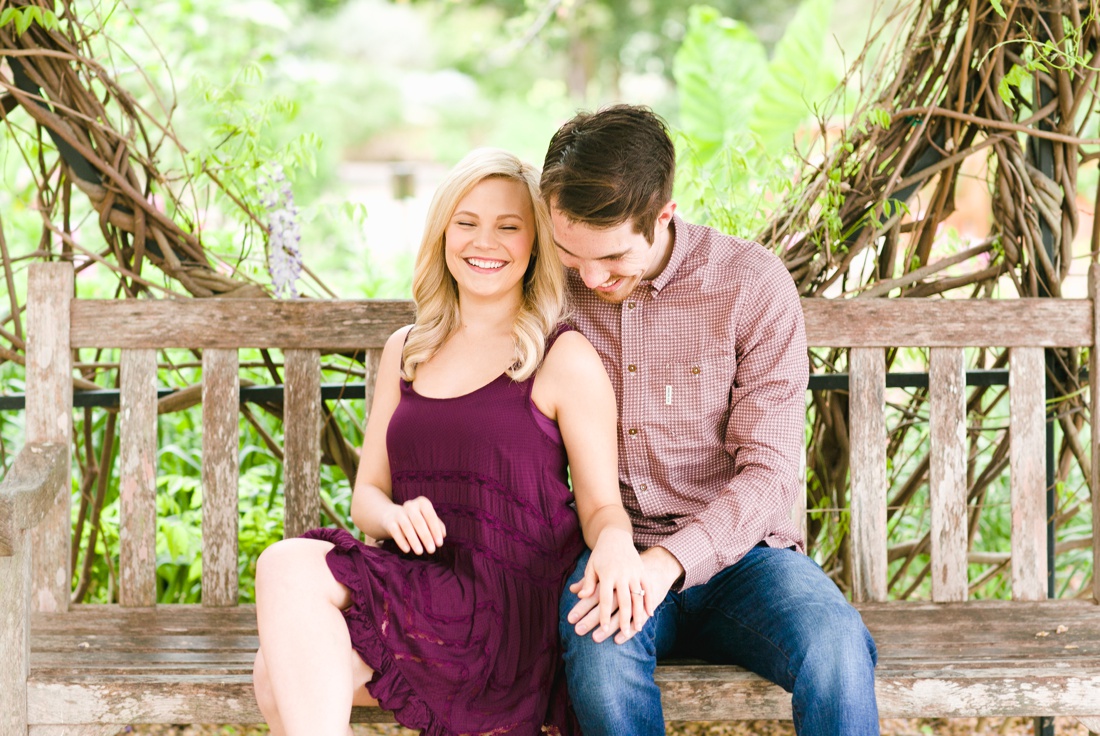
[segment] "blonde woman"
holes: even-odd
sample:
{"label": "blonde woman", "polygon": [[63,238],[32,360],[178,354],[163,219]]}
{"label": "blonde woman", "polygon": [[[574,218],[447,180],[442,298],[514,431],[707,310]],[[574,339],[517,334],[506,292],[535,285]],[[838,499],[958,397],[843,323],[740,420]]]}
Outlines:
{"label": "blonde woman", "polygon": [[273,734],[345,736],[352,704],[381,704],[403,724],[429,734],[578,734],[564,688],[557,630],[558,600],[566,578],[586,541],[593,550],[581,595],[598,596],[603,624],[630,630],[646,621],[640,562],[618,491],[615,404],[610,380],[590,342],[563,324],[563,278],[544,205],[538,197],[538,171],[505,152],[485,149],[470,153],[448,176],[433,199],[413,278],[416,323],[395,333],[384,347],[353,494],[352,520],[381,547],[365,545],[341,530],[321,529],[275,544],[261,555],[256,576],[260,646],[254,672],[257,700]]}

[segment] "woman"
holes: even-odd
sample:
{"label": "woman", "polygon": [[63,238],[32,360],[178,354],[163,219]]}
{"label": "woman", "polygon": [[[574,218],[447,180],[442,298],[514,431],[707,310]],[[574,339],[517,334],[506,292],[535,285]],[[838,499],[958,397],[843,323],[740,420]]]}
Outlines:
{"label": "woman", "polygon": [[[618,492],[615,406],[611,384],[593,347],[563,324],[563,280],[547,213],[538,196],[538,172],[506,152],[486,149],[472,152],[451,172],[434,197],[414,273],[415,324],[393,334],[383,350],[352,500],[352,521],[382,547],[365,546],[343,531],[322,529],[273,545],[260,557],[256,578],[260,646],[254,672],[257,699],[273,734],[347,735],[351,705],[377,704],[394,712],[398,722],[428,734],[489,733],[496,734],[577,733],[562,680],[557,631],[558,596],[584,541],[593,549],[585,580],[586,596],[599,589],[602,622],[609,624],[615,607],[623,630],[642,627],[647,617],[641,585],[641,565]],[[574,493],[567,487],[567,457]]]}

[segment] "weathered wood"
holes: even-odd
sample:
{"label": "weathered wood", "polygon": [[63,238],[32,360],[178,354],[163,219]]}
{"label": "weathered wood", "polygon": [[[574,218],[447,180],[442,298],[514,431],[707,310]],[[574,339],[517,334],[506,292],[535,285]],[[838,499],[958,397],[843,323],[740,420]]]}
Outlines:
{"label": "weathered wood", "polygon": [[[73,303],[72,343],[74,347],[285,347],[331,349],[354,349],[381,347],[393,330],[414,320],[413,304],[409,301],[251,300],[80,300]],[[1088,344],[1091,339],[1091,306],[1088,300],[1061,299],[969,300],[803,299],[808,341],[813,346],[862,347],[897,345],[928,346],[1072,346]]]}
{"label": "weathered wood", "polygon": [[1044,381],[1045,375],[1044,356],[1042,348],[1026,347],[1010,349],[1010,452],[1012,583],[1012,597],[1023,600],[1039,600],[1046,597],[1046,499]]}
{"label": "weathered wood", "polygon": [[18,542],[22,540],[22,532],[37,527],[58,502],[58,497],[67,486],[69,467],[69,446],[56,443],[36,443],[26,445],[18,454],[0,484],[0,557],[13,554]]}
{"label": "weathered wood", "polygon": [[31,531],[21,530],[10,540],[7,554],[0,557],[0,652],[4,659],[0,672],[0,736],[25,736],[28,722],[27,683],[30,665],[30,630],[31,566],[30,547]]}
{"label": "weathered wood", "polygon": [[886,483],[885,378],[885,354],[882,348],[852,348],[849,355],[850,385],[849,414],[850,418],[851,519],[853,598],[858,601],[872,601],[885,600],[887,592]]}
{"label": "weathered wood", "polygon": [[31,542],[33,530],[57,504],[57,496],[68,488],[69,450],[67,445],[43,443],[26,445],[19,453],[0,484],[0,662],[0,736],[25,736],[27,729],[27,681],[30,664],[30,622],[33,567]]}
{"label": "weathered wood", "polygon": [[321,391],[321,372],[320,355],[317,350],[286,350],[284,374],[285,391],[284,412],[284,468],[285,508],[284,537],[295,537],[320,525]]}
{"label": "weathered wood", "polygon": [[[56,443],[67,448],[71,446],[72,428],[72,356],[68,338],[70,330],[70,308],[74,286],[74,273],[71,263],[36,263],[29,266],[27,310],[25,438],[27,443]],[[70,493],[58,490],[55,503],[32,533],[32,599],[35,609],[43,611],[64,610],[68,607],[71,590],[70,556],[71,534]],[[68,492],[71,473],[71,457],[67,454],[63,485]]]}
{"label": "weathered wood", "polygon": [[188,299],[184,300],[75,300],[72,305],[72,343],[74,347],[112,347],[157,348],[171,347],[232,349],[250,347],[353,350],[382,347],[395,329],[415,320],[412,302],[403,300],[258,300]]}
{"label": "weathered wood", "polygon": [[921,299],[815,299],[802,299],[809,346],[854,347],[915,346],[936,347],[1068,347],[1092,344],[1092,307],[1089,300],[1052,299],[958,300]]}
{"label": "weathered wood", "polygon": [[39,725],[31,726],[28,736],[117,736],[120,730],[118,725],[84,724],[86,725],[75,725],[55,726]]}
{"label": "weathered wood", "polygon": [[120,362],[120,529],[119,602],[125,606],[153,606],[156,602],[156,498],[157,422],[156,351],[151,349],[129,349],[122,351]]}
{"label": "weathered wood", "polygon": [[[1100,278],[1100,264],[1095,263],[1090,266],[1088,282],[1089,296],[1092,301],[1093,313],[1092,333],[1090,343],[1093,347],[1089,352],[1089,382],[1090,408],[1089,419],[1091,428],[1100,427],[1100,347]],[[1100,430],[1092,429],[1091,434],[1091,484],[1090,491],[1092,506],[1093,574],[1092,583],[1093,599],[1100,604],[1100,575],[1095,571],[1100,570]],[[1100,727],[1094,730],[1100,731]]]}
{"label": "weathered wood", "polygon": [[[879,648],[878,687],[880,711],[884,717],[1063,714],[1085,716],[1100,688],[1100,608],[1086,601],[981,601],[941,604],[900,602],[862,604],[859,608]],[[251,660],[257,642],[253,605],[221,610],[185,605],[136,610],[110,606],[85,606],[65,614],[35,616],[35,630],[56,632],[33,637],[30,709],[33,722],[241,722],[258,718],[249,691]],[[789,694],[736,667],[663,662],[657,671],[669,719],[729,719],[789,717]],[[388,721],[389,716],[374,709],[355,710],[355,720]]]}
{"label": "weathered wood", "polygon": [[1100,733],[1100,716],[1078,716],[1077,721],[1088,730],[1091,734],[1096,733]]}
{"label": "weathered wood", "polygon": [[965,601],[968,594],[967,563],[967,458],[965,370],[964,350],[960,348],[932,348],[930,352],[930,435],[931,566],[932,598],[936,602]]}
{"label": "weathered wood", "polygon": [[203,352],[203,390],[202,483],[203,491],[202,514],[203,562],[202,573],[202,603],[206,606],[229,606],[238,604],[238,527],[239,421],[239,358],[236,350],[208,349]]}

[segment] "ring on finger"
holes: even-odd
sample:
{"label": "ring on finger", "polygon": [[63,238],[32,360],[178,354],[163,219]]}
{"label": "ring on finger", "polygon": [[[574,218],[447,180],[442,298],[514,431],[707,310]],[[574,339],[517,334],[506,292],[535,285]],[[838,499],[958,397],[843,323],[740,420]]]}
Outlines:
{"label": "ring on finger", "polygon": [[644,597],[646,591],[642,590],[637,590],[639,591],[631,591],[631,595],[634,596],[640,596]]}

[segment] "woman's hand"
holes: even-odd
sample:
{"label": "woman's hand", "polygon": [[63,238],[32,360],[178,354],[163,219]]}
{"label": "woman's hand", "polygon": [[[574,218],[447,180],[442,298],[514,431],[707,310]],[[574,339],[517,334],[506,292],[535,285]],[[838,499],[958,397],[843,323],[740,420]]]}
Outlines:
{"label": "woman's hand", "polygon": [[[633,543],[632,535],[624,529],[610,526],[603,529],[589,558],[583,578],[569,588],[582,600],[598,595],[598,614],[601,627],[608,635],[618,629],[629,637],[642,629],[649,617],[645,604],[646,588],[642,561]],[[613,622],[612,617],[617,612],[617,621]]]}
{"label": "woman's hand", "polygon": [[385,511],[380,519],[381,526],[389,535],[402,551],[406,553],[413,552],[419,556],[426,551],[430,554],[435,552],[438,547],[442,546],[446,531],[445,526],[436,513],[429,499],[422,496],[399,504],[395,503]]}

